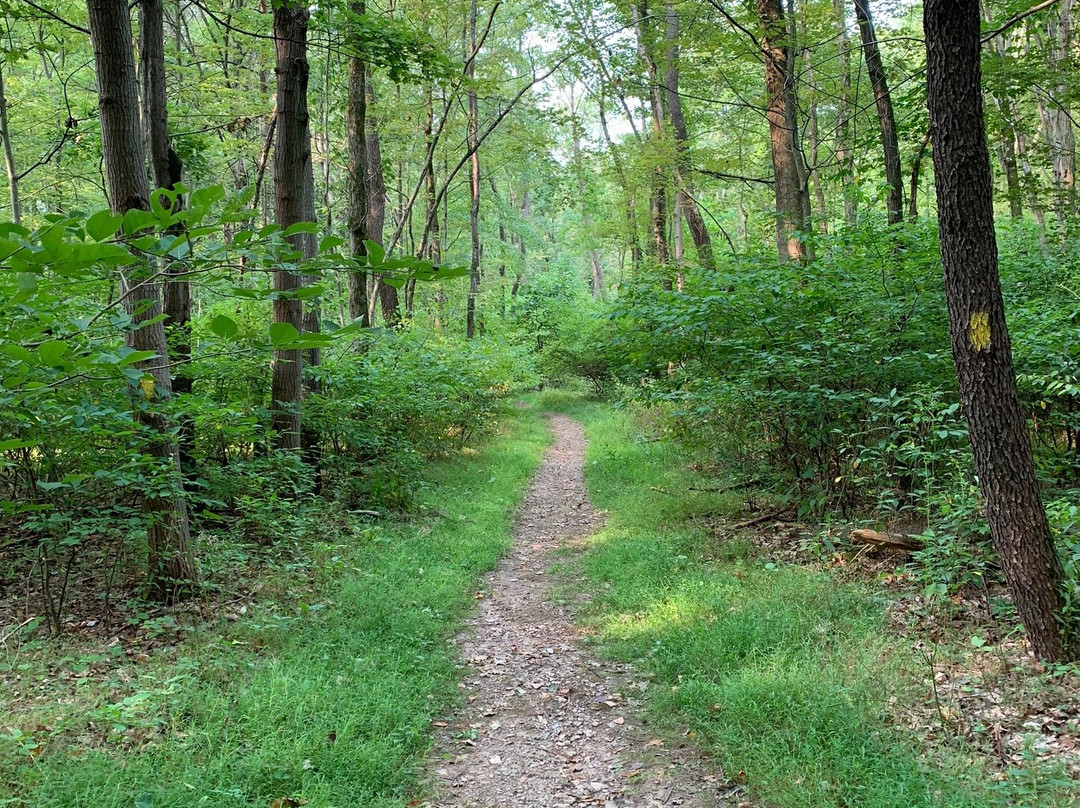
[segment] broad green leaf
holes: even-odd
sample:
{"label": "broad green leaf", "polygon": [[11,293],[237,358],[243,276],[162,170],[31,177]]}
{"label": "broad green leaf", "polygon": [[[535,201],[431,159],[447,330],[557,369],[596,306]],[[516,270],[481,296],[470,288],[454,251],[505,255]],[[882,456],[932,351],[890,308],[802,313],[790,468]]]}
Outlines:
{"label": "broad green leaf", "polygon": [[155,223],[156,219],[154,215],[150,212],[136,208],[132,208],[125,213],[123,217],[123,229],[126,234],[131,235],[139,232],[149,227]]}
{"label": "broad green leaf", "polygon": [[299,332],[291,323],[273,323],[269,329],[270,342],[274,345],[284,345],[295,341],[299,336]]}
{"label": "broad green leaf", "polygon": [[0,343],[0,352],[11,358],[29,363],[34,361],[33,356],[30,351],[18,344],[9,342]]}
{"label": "broad green leaf", "polygon": [[124,216],[109,209],[105,209],[97,212],[89,217],[85,225],[86,232],[95,241],[100,242],[112,237],[118,232],[124,221]]}
{"label": "broad green leaf", "polygon": [[368,264],[374,267],[382,265],[386,258],[386,251],[379,243],[369,239],[364,241],[367,254],[367,258]]}
{"label": "broad green leaf", "polygon": [[319,225],[313,222],[297,222],[287,228],[282,232],[282,236],[286,238],[299,233],[317,234],[319,231]]}
{"label": "broad green leaf", "polygon": [[152,358],[158,355],[155,351],[144,350],[142,351],[132,351],[121,358],[120,363],[121,367],[129,366]]}
{"label": "broad green leaf", "polygon": [[234,320],[224,315],[219,314],[214,317],[210,324],[210,330],[216,335],[225,339],[231,339],[236,337],[239,332],[238,326]]}
{"label": "broad green leaf", "polygon": [[32,441],[13,439],[0,441],[0,452],[24,448],[32,448],[38,445],[40,441]]}
{"label": "broad green leaf", "polygon": [[41,363],[46,366],[53,366],[57,364],[62,356],[67,352],[68,346],[66,342],[62,340],[53,340],[42,344],[37,349],[37,353]]}

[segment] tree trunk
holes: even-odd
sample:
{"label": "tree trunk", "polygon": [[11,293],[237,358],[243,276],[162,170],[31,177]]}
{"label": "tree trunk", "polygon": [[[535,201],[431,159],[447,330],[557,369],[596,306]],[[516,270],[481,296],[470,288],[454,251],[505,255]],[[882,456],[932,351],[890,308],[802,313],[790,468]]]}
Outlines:
{"label": "tree trunk", "polygon": [[799,165],[800,156],[798,151],[794,93],[790,78],[788,41],[789,37],[780,0],[756,0],[762,32],[760,42],[764,59],[771,155],[774,174],[776,220],[776,241],[780,261],[803,261],[806,257],[805,242],[798,236],[806,230],[804,215],[808,205]]}
{"label": "tree trunk", "polygon": [[897,130],[889,90],[868,0],[854,0],[855,11],[860,30],[864,56],[873,90],[878,117],[884,158],[884,169],[889,190],[887,198],[888,221],[891,226],[904,220],[904,193]]}
{"label": "tree trunk", "polygon": [[1072,35],[1072,13],[1074,0],[1060,0],[1055,10],[1051,12],[1045,28],[1051,65],[1055,75],[1052,98],[1046,98],[1043,92],[1036,93],[1045,138],[1050,152],[1052,175],[1055,192],[1055,211],[1058,222],[1060,239],[1064,242],[1068,234],[1068,220],[1077,213],[1080,200],[1075,183],[1076,167],[1076,141],[1069,104],[1071,73],[1074,63]]}
{"label": "tree trunk", "polygon": [[[365,129],[367,173],[367,227],[368,237],[380,245],[384,244],[384,234],[386,215],[386,192],[378,118],[374,115],[375,97],[370,65],[365,65],[365,78],[367,119]],[[377,277],[375,281],[375,290],[385,327],[392,329],[397,328],[401,323],[398,289]]]}
{"label": "tree trunk", "polygon": [[[366,133],[367,117],[367,66],[356,53],[361,47],[358,36],[353,33],[349,38],[349,47],[352,54],[348,61],[348,86],[345,116],[348,155],[347,176],[348,217],[347,226],[351,256],[362,264],[368,254],[364,241],[370,238],[368,227],[368,153]],[[349,270],[347,281],[350,317],[361,322],[364,327],[370,326],[368,293],[368,273],[360,269]],[[365,12],[365,3],[361,0],[348,5],[350,14],[361,17]]]}
{"label": "tree trunk", "polygon": [[851,138],[850,110],[853,106],[851,79],[849,44],[847,32],[844,0],[833,0],[833,6],[838,25],[837,44],[841,74],[841,86],[837,101],[837,121],[835,135],[836,153],[844,195],[844,218],[847,225],[854,225],[857,217],[857,197],[854,186],[854,165]]}
{"label": "tree trunk", "polygon": [[[275,220],[283,230],[298,222],[314,221],[313,198],[313,171],[307,97],[309,66],[307,55],[307,34],[309,14],[307,7],[296,2],[285,2],[274,6],[273,19],[276,56],[277,96],[277,119],[274,154],[275,202]],[[295,348],[279,348],[274,351],[272,387],[273,427],[278,449],[299,450],[301,443],[302,350]],[[274,301],[274,322],[290,324],[300,333],[304,328],[302,303],[294,295],[304,284],[303,277],[283,266],[274,270],[274,289],[282,295]],[[289,239],[302,258],[314,257],[315,241],[313,234],[297,233]]]}
{"label": "tree trunk", "polygon": [[476,307],[480,281],[480,264],[481,250],[479,230],[480,186],[481,181],[478,148],[479,127],[477,91],[474,82],[477,45],[477,0],[472,0],[468,25],[468,41],[466,79],[468,83],[468,112],[467,145],[470,152],[470,189],[471,193],[470,222],[471,251],[470,266],[470,281],[467,301],[466,322],[466,339],[473,339],[476,331]]}
{"label": "tree trunk", "polygon": [[682,108],[679,87],[679,15],[674,6],[668,4],[665,11],[667,24],[666,89],[668,114],[676,142],[676,182],[678,187],[676,205],[681,211],[691,234],[701,265],[712,272],[715,268],[711,238],[695,198],[691,176],[692,168],[689,157],[689,139]]}
{"label": "tree trunk", "polygon": [[918,209],[918,194],[921,168],[923,159],[927,151],[927,148],[930,142],[931,134],[928,130],[913,160],[912,164],[909,194],[909,201],[908,216],[911,221],[917,220],[919,214]]}
{"label": "tree trunk", "polygon": [[[192,591],[196,572],[190,549],[190,531],[179,462],[179,454],[169,421],[159,405],[172,394],[164,323],[158,319],[162,309],[158,284],[150,267],[138,265],[122,269],[120,282],[126,310],[136,327],[124,335],[131,349],[153,351],[155,356],[136,365],[153,380],[153,385],[140,385],[135,392],[135,420],[153,435],[144,452],[166,468],[170,491],[143,496],[143,510],[147,518],[149,595],[157,600],[172,601]],[[132,208],[150,209],[150,191],[146,171],[146,154],[139,119],[139,101],[129,12],[126,0],[88,0],[88,18],[97,76],[103,160],[112,208],[121,214]]]}
{"label": "tree trunk", "polygon": [[984,125],[981,85],[979,0],[927,0],[923,9],[927,52],[927,89],[935,167],[939,223],[952,349],[979,482],[991,534],[1003,573],[1035,653],[1044,659],[1061,660],[1073,651],[1071,626],[1062,626],[1064,574],[1054,548],[1036,480],[1027,425],[1018,397],[998,272],[992,198],[992,175]]}
{"label": "tree trunk", "polygon": [[820,157],[820,137],[817,98],[818,92],[815,82],[810,48],[803,48],[803,59],[806,65],[806,73],[809,86],[808,136],[810,148],[809,165],[809,181],[812,186],[816,208],[815,214],[817,219],[818,232],[824,234],[828,233],[828,217],[824,189],[818,168]]}
{"label": "tree trunk", "polygon": [[[139,56],[141,77],[143,84],[143,114],[151,175],[155,188],[174,189],[182,180],[182,164],[169,139],[167,94],[164,47],[164,12],[162,0],[142,0],[140,6]],[[191,394],[192,380],[190,373],[191,347],[191,284],[184,276],[182,264],[166,257],[162,266],[164,276],[163,297],[168,341],[173,364],[172,389],[175,394]],[[178,443],[181,468],[187,478],[192,480],[195,470],[193,453],[194,428],[190,418],[180,416]],[[178,224],[168,230],[177,236],[183,232],[183,226]],[[178,212],[183,202],[178,195],[173,204],[173,210]]]}
{"label": "tree trunk", "polygon": [[10,135],[8,119],[8,108],[3,75],[4,61],[0,59],[0,144],[3,150],[6,171],[9,187],[9,195],[12,213],[12,221],[16,224],[21,224],[21,207],[19,195],[19,182]]}

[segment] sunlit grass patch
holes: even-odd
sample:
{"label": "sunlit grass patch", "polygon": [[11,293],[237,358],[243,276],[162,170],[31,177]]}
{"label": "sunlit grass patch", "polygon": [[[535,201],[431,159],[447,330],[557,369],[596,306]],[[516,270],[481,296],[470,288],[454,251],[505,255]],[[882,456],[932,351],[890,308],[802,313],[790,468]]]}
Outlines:
{"label": "sunlit grass patch", "polygon": [[[594,595],[584,617],[600,651],[634,663],[653,676],[648,692],[651,717],[657,726],[696,740],[709,750],[732,783],[745,783],[751,804],[781,808],[907,808],[999,806],[1063,806],[1080,804],[1075,783],[1019,773],[996,779],[976,757],[945,745],[925,749],[914,735],[894,722],[892,701],[926,697],[913,683],[911,650],[885,624],[885,601],[867,583],[844,583],[818,569],[772,563],[758,557],[752,542],[721,544],[694,515],[703,512],[699,477],[676,444],[654,439],[647,424],[624,412],[579,406],[590,441],[586,470],[592,500],[609,514],[607,524],[591,540],[580,563]],[[738,494],[721,493],[707,506],[720,513],[734,513]]]}

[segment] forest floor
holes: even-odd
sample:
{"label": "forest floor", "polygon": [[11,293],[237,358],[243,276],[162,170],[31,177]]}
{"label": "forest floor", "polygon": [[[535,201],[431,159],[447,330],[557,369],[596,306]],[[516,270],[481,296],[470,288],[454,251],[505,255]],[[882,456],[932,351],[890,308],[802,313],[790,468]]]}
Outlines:
{"label": "forest floor", "polygon": [[575,618],[579,603],[558,600],[551,567],[560,551],[582,552],[582,541],[597,530],[603,519],[588,500],[583,474],[585,443],[582,425],[564,416],[551,417],[555,440],[528,489],[517,523],[514,545],[477,594],[482,603],[456,644],[468,667],[463,684],[468,694],[463,712],[438,724],[439,734],[430,765],[437,795],[430,808],[473,807],[562,808],[590,805],[642,808],[683,805],[694,808],[713,808],[744,791],[741,786],[729,783],[685,745],[671,748],[642,724],[640,698],[651,684],[629,665],[599,658],[584,645]]}
{"label": "forest floor", "polygon": [[225,534],[201,536],[207,565],[233,559],[216,577],[222,608],[137,615],[101,632],[76,599],[59,638],[28,631],[14,593],[0,600],[0,802],[4,808],[347,808],[554,808],[558,806],[753,808],[1075,808],[1080,805],[1080,674],[1076,666],[1042,667],[1029,656],[1002,591],[927,601],[904,558],[876,556],[844,543],[849,525],[811,525],[761,517],[778,509],[765,494],[734,485],[714,459],[687,454],[653,415],[547,390],[508,407],[492,440],[430,465],[412,511],[376,519],[352,515],[318,499],[303,506],[276,544],[257,551]]}

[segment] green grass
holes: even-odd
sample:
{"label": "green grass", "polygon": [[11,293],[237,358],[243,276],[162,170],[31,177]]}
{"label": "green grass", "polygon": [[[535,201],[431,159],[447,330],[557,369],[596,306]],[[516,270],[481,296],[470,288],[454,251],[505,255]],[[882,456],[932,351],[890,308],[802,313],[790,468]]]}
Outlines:
{"label": "green grass", "polygon": [[883,602],[869,587],[839,582],[819,570],[765,563],[744,543],[725,549],[689,517],[706,511],[733,513],[739,494],[701,494],[687,489],[701,483],[678,446],[644,437],[632,414],[550,397],[544,402],[585,420],[590,441],[585,472],[594,504],[610,513],[607,525],[594,539],[580,562],[595,596],[585,621],[595,630],[599,649],[653,673],[648,702],[654,723],[672,733],[681,728],[711,753],[730,778],[742,771],[754,806],[890,808],[1077,805],[1076,785],[1035,772],[1012,772],[1006,782],[995,782],[979,762],[962,756],[960,749],[933,752],[919,747],[908,731],[889,725],[890,698],[923,698],[912,684],[912,659],[904,641],[890,636],[883,617]]}
{"label": "green grass", "polygon": [[[512,515],[550,437],[544,421],[534,410],[508,416],[507,431],[487,448],[434,466],[422,501],[427,517],[375,526],[357,526],[346,542],[321,549],[314,587],[258,604],[229,628],[214,627],[189,638],[171,661],[126,667],[130,681],[115,684],[111,698],[87,692],[73,700],[87,708],[80,714],[68,705],[64,728],[44,743],[44,752],[31,763],[15,744],[0,745],[0,805],[24,808],[167,808],[267,806],[285,796],[322,808],[402,806],[416,793],[416,768],[431,739],[430,722],[457,704],[459,672],[446,641],[475,602],[472,593],[509,545]],[[65,711],[54,704],[52,717]],[[94,731],[79,730],[92,721]]]}

